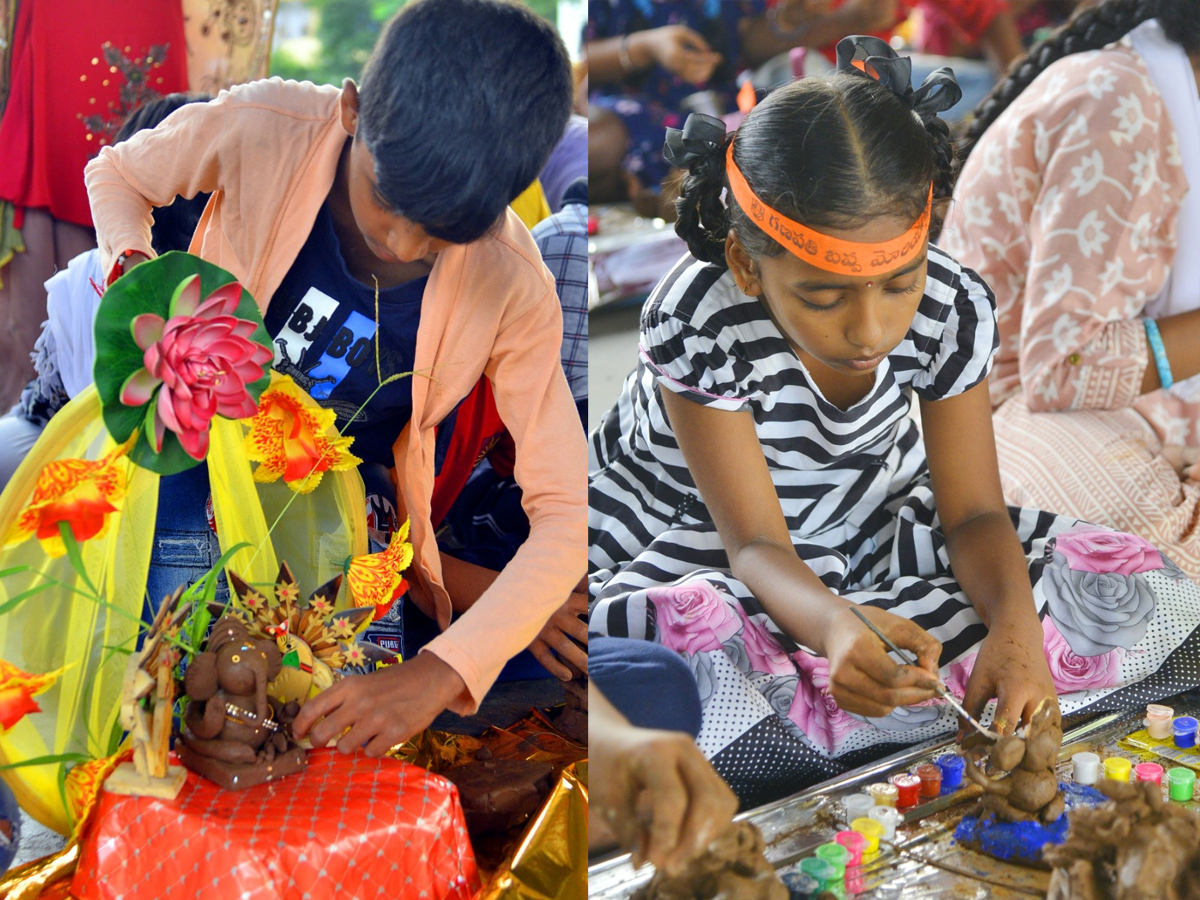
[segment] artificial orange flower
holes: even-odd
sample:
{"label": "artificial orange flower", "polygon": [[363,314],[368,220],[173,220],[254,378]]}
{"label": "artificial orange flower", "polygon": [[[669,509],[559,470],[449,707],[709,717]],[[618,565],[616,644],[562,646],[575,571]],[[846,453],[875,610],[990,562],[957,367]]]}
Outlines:
{"label": "artificial orange flower", "polygon": [[401,574],[412,563],[413,549],[408,540],[410,522],[406,520],[399,530],[393,534],[387,548],[382,552],[353,558],[349,566],[348,581],[351,596],[357,607],[375,606],[375,619],[380,619],[389,611],[393,603],[408,590],[408,584]]}
{"label": "artificial orange flower", "polygon": [[26,714],[40,712],[40,708],[33,699],[33,695],[41,693],[53,685],[63,669],[40,675],[28,673],[5,661],[0,660],[0,726],[6,732],[12,729]]}
{"label": "artificial orange flower", "polygon": [[246,438],[246,446],[250,460],[260,463],[253,476],[256,482],[273,482],[282,477],[292,491],[307,494],[318,486],[325,471],[342,471],[356,466],[363,461],[348,451],[354,438],[329,436],[337,415],[332,411],[321,407],[289,377],[273,371],[271,385],[260,397],[258,413],[249,420],[250,431]]}
{"label": "artificial orange flower", "polygon": [[100,460],[68,459],[52,461],[43,468],[38,478],[31,501],[19,515],[7,537],[6,546],[14,546],[35,534],[50,557],[61,557],[66,551],[59,527],[60,523],[67,522],[77,543],[104,536],[108,526],[110,513],[117,511],[126,493],[126,468],[118,462],[128,451],[133,442],[129,441],[115,449]]}

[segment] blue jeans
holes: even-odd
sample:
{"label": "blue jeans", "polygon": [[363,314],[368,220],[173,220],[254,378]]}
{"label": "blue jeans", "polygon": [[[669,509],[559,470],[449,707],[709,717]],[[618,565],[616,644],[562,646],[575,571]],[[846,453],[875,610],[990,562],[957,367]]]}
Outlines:
{"label": "blue jeans", "polygon": [[589,677],[609,700],[634,726],[685,732],[694,737],[699,734],[702,713],[699,688],[690,668],[678,654],[659,644],[641,640],[593,635],[589,643]]}
{"label": "blue jeans", "polygon": [[[164,598],[170,596],[180,585],[189,586],[202,578],[219,560],[221,552],[216,535],[209,526],[208,507],[210,490],[206,463],[186,471],[160,479],[154,541],[147,581],[143,615],[144,621],[151,621]],[[230,596],[223,572],[218,578],[216,600],[223,603]]]}

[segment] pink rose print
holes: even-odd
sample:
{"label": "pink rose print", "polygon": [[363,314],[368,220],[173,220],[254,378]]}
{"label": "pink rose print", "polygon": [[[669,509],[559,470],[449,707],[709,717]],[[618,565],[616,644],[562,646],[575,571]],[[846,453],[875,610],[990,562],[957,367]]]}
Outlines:
{"label": "pink rose print", "polygon": [[1119,680],[1119,670],[1125,651],[1118,646],[1098,656],[1082,656],[1075,653],[1066,639],[1059,631],[1051,617],[1047,614],[1042,622],[1045,639],[1045,650],[1051,674],[1057,690],[1061,693],[1076,691],[1101,689],[1115,686]]}
{"label": "pink rose print", "polygon": [[657,609],[657,626],[662,644],[669,649],[689,655],[721,648],[721,644],[739,631],[741,623],[721,594],[708,582],[699,579],[679,585],[649,589],[646,597]]}
{"label": "pink rose print", "polygon": [[1091,530],[1065,533],[1055,538],[1054,549],[1063,554],[1072,570],[1080,572],[1128,575],[1163,568],[1164,562],[1158,550],[1146,540],[1130,534],[1107,531]]}
{"label": "pink rose print", "polygon": [[828,753],[835,753],[844,740],[851,732],[868,726],[848,714],[839,707],[829,692],[829,675],[828,660],[800,651],[791,656],[802,673],[788,716],[814,744]]}
{"label": "pink rose print", "polygon": [[787,654],[765,628],[750,618],[739,608],[739,612],[744,624],[742,635],[745,649],[752,671],[775,675],[790,675],[795,673],[795,668]]}
{"label": "pink rose print", "polygon": [[965,696],[967,685],[977,657],[977,653],[973,652],[961,659],[951,663],[946,667],[945,684],[954,695],[960,699]]}

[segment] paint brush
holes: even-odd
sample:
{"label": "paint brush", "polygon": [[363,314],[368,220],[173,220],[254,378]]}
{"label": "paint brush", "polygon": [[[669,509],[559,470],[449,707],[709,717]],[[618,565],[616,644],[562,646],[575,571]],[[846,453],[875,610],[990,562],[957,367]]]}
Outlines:
{"label": "paint brush", "polygon": [[[961,703],[949,690],[944,683],[939,680],[936,692],[942,699],[970,725],[990,740],[997,740],[1000,735],[984,726],[968,713]],[[906,665],[917,666],[917,659],[912,653],[899,647],[880,629],[872,622],[857,607],[851,607],[851,611],[892,651],[896,653]]]}

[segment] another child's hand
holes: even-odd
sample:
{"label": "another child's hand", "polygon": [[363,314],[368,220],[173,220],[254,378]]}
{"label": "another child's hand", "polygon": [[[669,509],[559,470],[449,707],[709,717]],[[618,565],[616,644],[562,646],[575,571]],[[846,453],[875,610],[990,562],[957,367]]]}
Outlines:
{"label": "another child's hand", "polygon": [[[534,657],[552,674],[567,682],[588,671],[587,624],[578,617],[588,613],[588,599],[587,594],[577,591],[572,593],[564,604],[558,608],[528,648]],[[582,649],[576,642],[583,644]]]}
{"label": "another child's hand", "polygon": [[1001,734],[1010,733],[1020,724],[1029,721],[1039,702],[1046,697],[1057,703],[1057,694],[1045,655],[1043,630],[1037,617],[1032,612],[1018,622],[991,627],[980,647],[967,684],[963,705],[977,720],[990,699],[997,698],[997,708],[992,727]]}
{"label": "another child's hand", "polygon": [[938,663],[942,645],[928,633],[912,622],[881,609],[864,605],[856,607],[897,645],[916,654],[918,662],[915,666],[901,665],[894,661],[879,638],[847,607],[834,618],[823,646],[829,665],[829,690],[839,706],[848,712],[870,717],[884,717],[897,707],[913,705],[933,698],[938,684]]}
{"label": "another child's hand", "polygon": [[721,53],[714,52],[701,34],[683,25],[669,25],[643,32],[636,32],[635,35],[641,35],[651,56],[657,64],[686,81],[699,85],[706,83],[722,59]]}
{"label": "another child's hand", "polygon": [[669,874],[677,874],[704,852],[712,840],[729,826],[738,804],[737,798],[706,761],[688,734],[639,728],[607,720],[591,722],[591,792],[589,844],[602,845],[606,828],[621,845],[633,849],[635,867],[648,860]]}
{"label": "another child's hand", "polygon": [[460,675],[433,653],[419,653],[414,659],[365,675],[347,677],[305,703],[294,721],[294,733],[299,739],[308,734],[314,747],[324,747],[332,740],[337,740],[337,750],[350,754],[365,745],[367,756],[378,757],[428,727],[435,717],[467,689]]}

